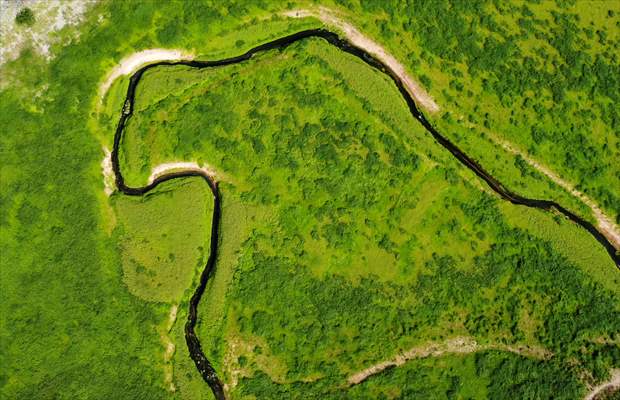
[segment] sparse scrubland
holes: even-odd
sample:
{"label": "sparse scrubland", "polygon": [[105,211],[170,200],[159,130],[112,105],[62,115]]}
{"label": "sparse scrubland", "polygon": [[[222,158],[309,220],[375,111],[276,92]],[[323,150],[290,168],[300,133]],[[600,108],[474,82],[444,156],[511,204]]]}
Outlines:
{"label": "sparse scrubland", "polygon": [[[244,63],[212,69],[160,66],[147,71],[138,86],[134,114],[129,120],[120,149],[121,166],[127,185],[145,185],[155,165],[173,161],[194,161],[216,171],[222,201],[218,260],[199,307],[197,335],[231,398],[559,398],[578,399],[620,365],[620,273],[601,245],[581,228],[558,215],[512,205],[500,199],[431,138],[412,117],[394,84],[384,75],[319,39],[306,39],[281,50],[268,51]],[[101,100],[97,89],[117,60],[136,51],[157,47],[189,49],[201,60],[236,55],[257,44],[298,30],[322,26],[316,19],[284,19],[279,3],[230,2],[226,7],[208,3],[110,2],[92,5],[75,41],[56,48],[50,61],[27,49],[0,71],[11,83],[0,91],[0,120],[5,132],[0,137],[0,261],[0,398],[208,398],[212,395],[189,357],[183,334],[188,302],[208,254],[213,197],[202,180],[189,178],[167,182],[143,198],[104,194],[101,173],[102,146],[110,147],[129,79],[119,78]],[[507,139],[578,186],[617,220],[620,193],[618,160],[618,5],[611,2],[412,2],[347,1],[337,5],[324,2],[392,52],[426,88],[442,109],[428,119],[512,190],[526,195],[553,199],[589,219],[589,209],[517,157],[492,143]],[[368,376],[359,384],[349,385],[348,377],[416,347],[466,336],[480,345],[470,353],[425,355]],[[295,1],[287,9],[311,7]]]}

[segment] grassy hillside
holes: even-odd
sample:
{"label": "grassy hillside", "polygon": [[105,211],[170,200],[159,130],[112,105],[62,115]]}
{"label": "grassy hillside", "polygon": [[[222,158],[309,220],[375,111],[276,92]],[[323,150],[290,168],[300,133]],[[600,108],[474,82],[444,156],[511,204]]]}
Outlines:
{"label": "grassy hillside", "polygon": [[115,213],[118,221],[117,239],[122,255],[124,281],[131,293],[146,300],[164,302],[178,302],[186,290],[193,286],[192,281],[197,271],[202,271],[206,262],[209,241],[212,210],[210,190],[204,181],[200,179],[188,180],[179,182],[166,182],[145,198],[118,196],[114,198]]}

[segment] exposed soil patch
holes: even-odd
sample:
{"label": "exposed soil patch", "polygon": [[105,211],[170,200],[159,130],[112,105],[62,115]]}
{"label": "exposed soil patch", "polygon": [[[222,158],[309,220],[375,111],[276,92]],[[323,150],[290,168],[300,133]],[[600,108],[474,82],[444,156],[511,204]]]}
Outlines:
{"label": "exposed soil patch", "polygon": [[206,173],[209,177],[217,177],[216,171],[208,165],[206,164],[201,167],[197,162],[170,162],[168,163],[164,163],[153,167],[151,175],[149,177],[148,182],[149,184],[153,183],[155,179],[159,177],[175,171],[191,171],[202,172]]}
{"label": "exposed soil patch", "polygon": [[[256,337],[246,340],[239,337],[235,337],[227,341],[227,351],[224,357],[224,367],[228,379],[228,383],[224,384],[224,390],[228,397],[238,384],[240,378],[252,377],[254,373],[248,366],[241,365],[240,359],[244,358],[249,365],[254,364],[259,370],[268,375],[271,380],[278,384],[291,384],[297,382],[302,382],[307,383],[316,381],[322,378],[322,375],[312,375],[296,380],[287,379],[287,365],[280,359],[272,355],[266,342]],[[257,352],[257,348],[261,348],[261,353]]]}
{"label": "exposed soil patch", "polygon": [[112,165],[111,152],[107,147],[103,147],[104,157],[101,163],[102,173],[103,175],[104,191],[107,196],[110,196],[114,192],[115,188],[115,178],[113,169]]}

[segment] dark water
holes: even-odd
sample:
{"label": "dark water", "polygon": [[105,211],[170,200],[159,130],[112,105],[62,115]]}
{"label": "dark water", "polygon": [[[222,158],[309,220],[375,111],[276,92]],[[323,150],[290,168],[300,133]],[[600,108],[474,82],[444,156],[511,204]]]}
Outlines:
{"label": "dark water", "polygon": [[502,198],[514,204],[551,211],[554,209],[585,229],[604,247],[620,270],[620,254],[607,239],[595,226],[553,201],[526,198],[507,189],[502,184],[433,127],[418,108],[414,100],[405,88],[403,83],[393,70],[372,55],[348,42],[334,33],[323,29],[311,29],[286,36],[258,46],[239,56],[215,61],[166,61],[150,64],[140,69],[131,76],[123,110],[115,134],[112,155],[112,162],[117,188],[124,194],[134,196],[144,195],[163,182],[174,179],[194,176],[203,178],[210,188],[214,197],[214,211],[212,219],[212,229],[209,258],[200,278],[200,282],[190,301],[188,317],[185,327],[185,336],[190,354],[203,378],[208,383],[217,400],[225,398],[222,384],[212,366],[204,354],[194,329],[197,321],[197,308],[208,280],[214,270],[217,251],[220,217],[220,197],[216,181],[205,173],[197,171],[177,172],[161,176],[148,185],[141,187],[130,187],[125,185],[119,162],[119,149],[126,123],[133,113],[136,88],[145,71],[158,66],[182,65],[201,69],[236,64],[251,59],[255,54],[274,49],[282,49],[293,43],[306,38],[321,38],[343,51],[357,57],[369,65],[390,77],[407,103],[411,113],[434,138],[442,146],[463,164],[481,178]]}

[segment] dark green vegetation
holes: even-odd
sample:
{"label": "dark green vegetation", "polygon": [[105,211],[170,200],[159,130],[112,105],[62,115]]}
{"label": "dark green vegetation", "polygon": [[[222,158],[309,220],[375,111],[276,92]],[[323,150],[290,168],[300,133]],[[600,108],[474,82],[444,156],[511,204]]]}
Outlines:
{"label": "dark green vegetation", "polygon": [[394,369],[355,388],[353,391],[369,398],[391,397],[396,394],[405,398],[486,398],[497,399],[512,398],[527,399],[572,398],[581,390],[578,376],[570,371],[566,371],[561,364],[553,361],[545,363],[520,357],[509,353],[491,352],[482,352],[462,357],[448,357],[437,360],[422,360],[410,362],[403,368]]}
{"label": "dark green vegetation", "polygon": [[[175,88],[159,89],[159,79],[181,76],[188,71],[171,70],[151,80],[152,93],[163,92],[159,103],[145,104],[131,126],[134,142],[124,167],[138,184],[156,163],[175,159],[206,161],[221,174],[223,198],[222,241],[218,270],[201,307],[200,338],[224,381],[230,384],[235,397],[380,397],[426,390],[429,396],[519,398],[531,395],[579,398],[584,390],[581,371],[589,371],[595,380],[605,379],[609,367],[618,367],[619,276],[609,260],[600,256],[597,243],[564,221],[524,216],[483,190],[479,181],[443,152],[405,113],[404,105],[385,80],[317,41],[240,66],[192,76]],[[168,392],[161,332],[166,330],[171,304],[145,301],[131,294],[125,284],[117,231],[109,236],[114,214],[102,192],[99,137],[109,143],[122,104],[118,103],[99,119],[94,112],[98,82],[122,56],[149,47],[195,48],[212,58],[239,53],[253,45],[317,23],[270,18],[277,6],[230,3],[228,8],[195,2],[107,2],[93,9],[78,41],[58,50],[49,64],[30,51],[1,71],[13,81],[2,90],[0,104],[2,168],[0,172],[0,294],[0,398],[205,398],[209,393],[186,352],[182,332],[188,293],[180,300],[178,320],[169,334],[177,348],[173,358],[175,393]],[[486,31],[462,21],[473,12],[437,2],[416,2],[411,12],[387,3],[382,14],[376,1],[350,5],[351,17],[416,71],[426,71],[433,96],[461,92],[442,75],[454,61],[441,48],[466,55],[467,35]],[[538,345],[555,354],[547,361],[496,352],[411,361],[348,390],[341,389],[347,376],[417,344],[467,334],[482,342]],[[488,115],[490,129],[519,139],[532,130],[500,129],[503,118],[524,105],[497,105],[501,87],[482,87],[481,78],[460,77],[463,88],[490,100],[472,118]],[[612,47],[618,11],[608,18],[600,6],[563,9],[546,2],[528,8],[553,7],[558,15],[581,13],[580,28],[593,19]],[[612,155],[600,150],[595,158],[604,172],[584,184],[615,191]],[[582,133],[585,145],[603,136],[610,153],[614,152],[614,130],[596,115],[598,129]],[[562,154],[540,152],[543,159],[578,181],[583,171],[562,167]],[[548,110],[552,123],[588,122],[587,113],[558,121],[566,97]],[[519,58],[515,55],[483,72],[496,79],[520,79],[517,66],[505,73],[491,71]],[[602,75],[583,74],[596,82],[579,92],[610,90]],[[469,110],[462,94],[451,103],[439,101],[445,111]],[[487,20],[499,20],[494,3],[480,3]],[[161,214],[186,215],[186,210],[161,204]],[[439,29],[422,29],[425,22],[442,26],[435,44],[429,42]],[[567,149],[575,149],[571,134],[559,141]],[[572,41],[574,47],[599,39],[592,39]],[[545,233],[559,226],[563,236]],[[117,219],[117,228],[132,221]],[[402,26],[403,17],[416,25]],[[153,138],[149,149],[141,140]],[[194,270],[195,262],[181,269]]]}
{"label": "dark green vegetation", "polygon": [[22,9],[21,9],[15,18],[15,22],[19,25],[33,26],[31,25],[33,25],[35,21],[35,17],[33,12],[30,8],[26,7]]}

